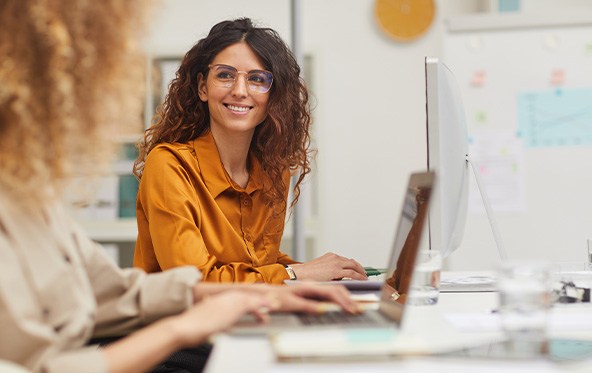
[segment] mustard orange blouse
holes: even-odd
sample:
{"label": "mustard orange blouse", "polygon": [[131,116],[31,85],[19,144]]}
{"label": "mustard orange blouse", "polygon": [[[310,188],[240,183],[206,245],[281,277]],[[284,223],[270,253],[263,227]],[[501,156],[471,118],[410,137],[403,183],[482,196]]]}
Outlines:
{"label": "mustard orange blouse", "polygon": [[[201,270],[204,281],[223,282],[254,282],[281,283],[289,277],[283,265],[297,262],[279,250],[284,227],[285,213],[275,214],[263,192],[264,183],[269,182],[255,156],[250,156],[250,177],[246,187],[242,188],[232,181],[223,167],[213,136],[208,133],[188,143],[159,144],[148,154],[140,184],[136,206],[138,233],[134,256],[134,265],[151,273],[185,265],[192,265]],[[289,187],[289,172],[285,173],[284,181]]]}

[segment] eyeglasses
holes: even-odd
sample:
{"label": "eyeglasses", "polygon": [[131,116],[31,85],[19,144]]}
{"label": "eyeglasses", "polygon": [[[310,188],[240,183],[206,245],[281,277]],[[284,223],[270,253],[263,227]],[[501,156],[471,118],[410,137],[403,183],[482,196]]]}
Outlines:
{"label": "eyeglasses", "polygon": [[222,64],[216,64],[214,65],[208,65],[208,68],[212,70],[213,74],[212,75],[214,84],[222,87],[229,88],[235,84],[240,74],[245,74],[248,89],[254,92],[261,93],[265,93],[269,91],[273,82],[273,75],[271,72],[264,70],[251,70],[247,72],[243,71],[239,71],[234,67]]}

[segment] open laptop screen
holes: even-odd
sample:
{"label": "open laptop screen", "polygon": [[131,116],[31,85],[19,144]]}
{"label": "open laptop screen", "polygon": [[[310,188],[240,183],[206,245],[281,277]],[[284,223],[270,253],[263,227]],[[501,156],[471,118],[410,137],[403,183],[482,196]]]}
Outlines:
{"label": "open laptop screen", "polygon": [[417,256],[421,246],[424,233],[423,229],[428,211],[429,199],[434,179],[434,172],[411,173],[403,204],[387,270],[384,283],[381,289],[380,300],[380,310],[396,322],[400,322],[403,311],[403,306],[407,298]]}

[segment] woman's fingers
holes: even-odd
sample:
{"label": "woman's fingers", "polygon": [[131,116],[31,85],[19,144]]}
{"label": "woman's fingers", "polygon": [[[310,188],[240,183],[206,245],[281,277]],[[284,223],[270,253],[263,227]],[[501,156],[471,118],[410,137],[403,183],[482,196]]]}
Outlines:
{"label": "woman's fingers", "polygon": [[346,310],[348,312],[355,313],[359,311],[358,305],[351,298],[349,291],[344,287],[340,285],[328,285],[302,284],[278,289],[278,297],[281,301],[280,311],[298,311],[318,313],[328,310],[328,306],[332,304],[334,309],[336,307]]}
{"label": "woman's fingers", "polygon": [[338,256],[333,260],[336,265],[336,271],[334,279],[350,278],[357,280],[366,280],[367,276],[365,271],[363,267],[358,262],[353,259],[349,259],[341,256]]}
{"label": "woman's fingers", "polygon": [[354,270],[354,271],[359,274],[364,278],[362,279],[367,279],[367,275],[365,270],[363,266],[357,261],[353,259],[349,259],[351,266],[350,268]]}
{"label": "woman's fingers", "polygon": [[341,276],[336,279],[340,279],[347,278],[357,280],[367,280],[367,277],[364,272],[364,274],[360,274],[360,273],[352,269],[342,269],[341,268],[340,273]]}
{"label": "woman's fingers", "polygon": [[349,312],[354,313],[358,312],[359,310],[358,304],[352,299],[349,291],[344,287],[340,285],[328,285],[324,286],[317,286],[313,289],[308,290],[308,294],[314,294],[313,296],[319,299],[323,299],[326,301],[332,302],[338,305],[345,310]]}
{"label": "woman's fingers", "polygon": [[298,279],[304,279],[320,281],[328,281],[347,277],[358,280],[366,280],[367,276],[364,269],[361,264],[354,260],[332,253],[327,253],[320,257],[306,263],[291,265],[296,273]]}

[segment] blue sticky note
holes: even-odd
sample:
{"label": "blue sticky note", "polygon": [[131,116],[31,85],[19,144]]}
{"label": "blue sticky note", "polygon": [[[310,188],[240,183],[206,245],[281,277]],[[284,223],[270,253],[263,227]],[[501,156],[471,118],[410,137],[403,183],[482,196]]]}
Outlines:
{"label": "blue sticky note", "polygon": [[346,330],[347,339],[349,342],[358,343],[387,342],[390,341],[396,336],[397,332],[395,329],[389,328],[363,328],[359,329],[354,329]]}
{"label": "blue sticky note", "polygon": [[524,92],[518,93],[518,131],[521,135],[524,145],[528,147],[592,146],[592,88],[581,88],[579,89],[558,89]]}

